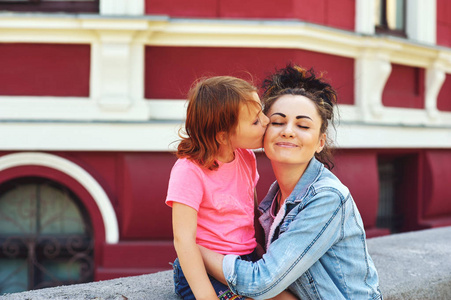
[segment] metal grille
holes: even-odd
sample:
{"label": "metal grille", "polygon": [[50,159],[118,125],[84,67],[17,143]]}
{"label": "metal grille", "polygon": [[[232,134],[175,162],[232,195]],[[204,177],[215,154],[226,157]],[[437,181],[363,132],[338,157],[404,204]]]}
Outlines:
{"label": "metal grille", "polygon": [[403,217],[398,212],[396,200],[396,191],[399,179],[396,164],[392,161],[387,162],[380,162],[378,167],[379,171],[379,197],[378,212],[376,226],[380,228],[388,228],[393,233],[398,232],[402,224]]}

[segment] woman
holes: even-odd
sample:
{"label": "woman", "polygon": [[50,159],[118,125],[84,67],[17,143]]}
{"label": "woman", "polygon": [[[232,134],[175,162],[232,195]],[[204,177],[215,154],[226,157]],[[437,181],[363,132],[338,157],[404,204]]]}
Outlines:
{"label": "woman", "polygon": [[297,297],[303,299],[382,299],[376,269],[368,253],[362,219],[349,191],[326,167],[333,168],[327,134],[328,121],[333,121],[333,106],[336,101],[336,94],[332,87],[320,78],[316,77],[313,71],[307,71],[296,66],[289,66],[281,70],[265,81],[265,92],[262,98],[265,105],[265,112],[270,119],[264,139],[264,148],[267,156],[271,161],[276,180],[259,207],[262,213],[260,222],[265,231],[267,251],[260,260],[253,262],[244,261],[235,255],[221,255],[205,249],[201,249],[207,269],[214,277],[227,283],[234,293],[257,299],[268,299],[287,289]]}

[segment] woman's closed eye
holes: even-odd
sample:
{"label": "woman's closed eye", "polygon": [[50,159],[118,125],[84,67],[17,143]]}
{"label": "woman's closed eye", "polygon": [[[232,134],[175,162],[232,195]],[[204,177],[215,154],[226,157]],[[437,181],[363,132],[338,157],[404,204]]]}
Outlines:
{"label": "woman's closed eye", "polygon": [[[275,121],[271,122],[271,125],[276,126],[281,126],[285,124],[286,123],[280,122],[273,122]],[[297,125],[298,128],[307,129],[311,128],[309,127],[311,126],[303,125]]]}

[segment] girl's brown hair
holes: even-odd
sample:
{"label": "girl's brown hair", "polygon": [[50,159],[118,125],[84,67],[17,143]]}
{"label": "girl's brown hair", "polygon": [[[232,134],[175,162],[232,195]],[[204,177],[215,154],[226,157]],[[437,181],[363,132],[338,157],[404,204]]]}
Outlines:
{"label": "girl's brown hair", "polygon": [[[263,85],[264,93],[262,97],[262,101],[264,105],[264,113],[266,114],[274,103],[283,95],[287,94],[304,96],[312,100],[316,107],[322,122],[320,130],[320,134],[326,133],[329,123],[334,127],[334,107],[337,101],[337,94],[330,84],[323,79],[322,76],[317,76],[312,68],[307,70],[295,65],[289,64],[285,68],[278,70],[273,74],[263,81]],[[315,153],[315,157],[327,167],[331,170],[334,166],[331,146],[332,140],[327,136],[325,145],[320,153]]]}
{"label": "girl's brown hair", "polygon": [[227,76],[218,76],[200,80],[190,91],[188,95],[188,101],[187,113],[184,132],[180,130],[179,134],[181,141],[178,147],[176,154],[178,158],[187,158],[210,170],[216,170],[219,166],[216,160],[219,150],[220,144],[217,140],[217,134],[223,132],[230,134],[236,129],[238,122],[240,107],[241,104],[246,104],[250,101],[254,102],[252,93],[257,91],[255,87],[246,81],[235,77]]}

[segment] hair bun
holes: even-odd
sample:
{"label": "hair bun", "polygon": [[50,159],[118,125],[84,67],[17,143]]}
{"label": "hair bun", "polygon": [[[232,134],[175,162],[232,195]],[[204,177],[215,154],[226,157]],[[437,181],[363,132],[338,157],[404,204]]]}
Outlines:
{"label": "hair bun", "polygon": [[332,106],[336,103],[336,93],[329,83],[328,83],[322,78],[322,74],[317,76],[313,68],[305,69],[297,65],[294,65],[290,63],[284,68],[278,70],[272,75],[264,80],[262,86],[264,91],[263,96],[264,98],[268,98],[276,96],[282,91],[288,89],[303,89],[305,92],[316,95]]}

